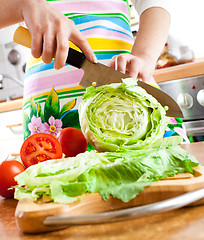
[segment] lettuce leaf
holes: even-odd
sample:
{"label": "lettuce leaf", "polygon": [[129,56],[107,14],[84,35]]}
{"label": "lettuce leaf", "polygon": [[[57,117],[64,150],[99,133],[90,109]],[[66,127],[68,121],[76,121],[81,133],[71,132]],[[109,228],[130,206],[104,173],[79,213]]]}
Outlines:
{"label": "lettuce leaf", "polygon": [[48,195],[54,202],[63,203],[71,203],[81,198],[86,193],[92,193],[99,192],[105,201],[111,195],[125,202],[128,202],[153,182],[169,176],[173,176],[179,173],[189,172],[193,173],[193,167],[200,165],[195,158],[178,146],[164,147],[166,148],[148,149],[119,152],[109,152],[99,153],[94,151],[82,153],[73,158],[58,160],[51,160],[34,165],[30,167],[24,172],[16,176],[15,179],[19,184],[16,188],[15,193],[15,199],[28,198],[35,200],[40,198],[44,195]]}

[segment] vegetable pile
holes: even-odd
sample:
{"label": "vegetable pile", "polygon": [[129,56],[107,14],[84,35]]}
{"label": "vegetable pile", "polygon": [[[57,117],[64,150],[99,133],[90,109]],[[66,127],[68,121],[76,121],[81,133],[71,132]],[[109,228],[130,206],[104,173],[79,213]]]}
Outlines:
{"label": "vegetable pile", "polygon": [[[134,79],[126,79],[120,84],[115,83],[97,88],[89,87],[86,91],[79,109],[80,124],[87,141],[97,150],[85,151],[87,147],[86,141],[84,141],[85,150],[74,157],[70,155],[66,158],[45,161],[29,167],[23,172],[14,178],[18,183],[15,192],[15,199],[28,198],[35,200],[47,198],[54,202],[65,203],[71,203],[81,198],[84,194],[99,192],[105,201],[111,195],[125,202],[130,201],[147,186],[151,185],[152,182],[181,173],[189,172],[193,174],[193,167],[200,165],[195,158],[178,146],[181,142],[181,137],[175,137],[163,138],[169,119],[166,115],[166,110],[150,95],[136,84]],[[62,141],[66,147],[66,141]]]}

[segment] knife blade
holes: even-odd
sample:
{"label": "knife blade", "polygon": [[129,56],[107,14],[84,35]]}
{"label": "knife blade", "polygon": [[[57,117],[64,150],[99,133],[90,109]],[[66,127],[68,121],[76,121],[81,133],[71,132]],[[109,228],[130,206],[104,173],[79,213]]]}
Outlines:
{"label": "knife blade", "polygon": [[185,193],[181,195],[168,199],[159,202],[148,204],[143,206],[139,206],[130,208],[107,212],[98,213],[94,214],[79,215],[73,216],[68,215],[54,216],[49,216],[43,219],[43,224],[47,226],[62,225],[67,225],[71,226],[75,225],[79,225],[98,224],[114,222],[136,219],[153,215],[162,213],[180,208],[186,206],[199,200],[204,198],[204,189],[202,188],[191,192]]}
{"label": "knife blade", "polygon": [[[121,83],[122,79],[129,78],[129,76],[113,69],[104,65],[100,63],[93,63],[86,59],[85,55],[82,53],[75,50],[71,48],[69,48],[68,59],[67,57],[66,63],[67,63],[78,68],[80,68],[84,70],[84,74],[81,81],[80,80],[80,85],[86,88],[87,87],[92,86],[97,87],[108,84],[115,83]],[[168,106],[167,115],[167,116],[183,118],[183,114],[180,108],[176,102],[170,96],[163,92],[159,89],[154,87],[139,80],[137,80],[137,84],[141,87],[146,90],[146,92],[155,97],[158,101],[163,107]]]}
{"label": "knife blade", "polygon": [[[93,63],[88,60],[83,53],[73,49],[69,48],[68,56],[66,62],[66,63],[83,70],[84,74],[81,81],[80,80],[80,85],[86,88],[90,86],[99,87],[99,86],[114,83],[121,83],[123,78],[129,78],[129,76],[122,73],[104,65],[100,63]],[[167,94],[156,88],[139,80],[138,79],[137,84],[144,89],[151,95],[156,98],[163,107],[168,106],[167,116],[183,118],[183,114],[179,106],[174,99]],[[16,29],[14,34],[13,41],[17,43],[27,47],[31,48],[31,36],[29,30],[21,26]]]}

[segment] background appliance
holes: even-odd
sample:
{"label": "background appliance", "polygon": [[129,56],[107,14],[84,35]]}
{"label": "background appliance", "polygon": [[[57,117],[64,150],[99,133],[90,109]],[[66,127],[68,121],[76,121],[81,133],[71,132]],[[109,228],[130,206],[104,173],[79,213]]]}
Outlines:
{"label": "background appliance", "polygon": [[[166,69],[166,73],[162,76],[164,81],[158,83],[162,90],[171,96],[180,106],[184,116],[183,120],[188,136],[192,138],[195,141],[204,141],[204,62],[201,61],[197,63],[196,62],[182,65],[184,66],[169,67],[169,69]],[[196,75],[196,72],[199,73],[199,75]],[[170,80],[167,80],[169,76]],[[191,75],[193,76],[186,76]]]}

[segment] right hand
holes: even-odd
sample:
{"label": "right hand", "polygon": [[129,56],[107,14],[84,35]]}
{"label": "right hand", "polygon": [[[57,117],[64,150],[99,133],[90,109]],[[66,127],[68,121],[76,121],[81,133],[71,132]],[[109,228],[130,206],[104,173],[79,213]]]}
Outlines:
{"label": "right hand", "polygon": [[21,13],[24,20],[30,32],[32,38],[31,51],[33,57],[38,58],[42,56],[43,62],[47,63],[51,63],[52,59],[55,58],[55,62],[54,65],[55,69],[59,69],[64,66],[68,54],[69,42],[70,41],[80,48],[87,58],[89,60],[92,62],[97,62],[96,57],[87,41],[80,31],[76,27],[73,21],[64,16],[61,12],[57,11],[53,6],[44,0],[25,0],[21,6]]}
{"label": "right hand", "polygon": [[111,59],[108,66],[134,78],[140,78],[143,82],[147,83],[151,83],[155,67],[155,63],[151,58],[151,56],[145,54],[140,56],[139,55],[135,56],[132,54],[125,53],[125,54],[116,55]]}

